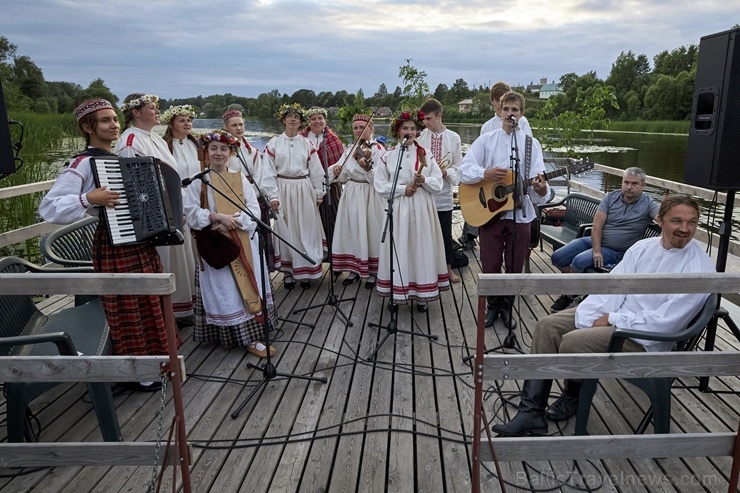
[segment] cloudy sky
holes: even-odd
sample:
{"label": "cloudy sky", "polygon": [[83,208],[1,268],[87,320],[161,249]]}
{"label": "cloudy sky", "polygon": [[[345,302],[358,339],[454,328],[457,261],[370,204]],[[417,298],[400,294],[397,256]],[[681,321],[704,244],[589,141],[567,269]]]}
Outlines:
{"label": "cloudy sky", "polygon": [[592,70],[601,78],[607,77],[613,62],[621,51],[647,55],[650,60],[659,52],[698,42],[702,36],[729,29],[740,21],[740,0],[438,0],[230,0],[0,0],[0,33],[17,46],[17,55],[28,55],[42,69],[46,80],[75,82],[85,87],[100,76],[121,100],[131,92],[155,93],[164,98],[230,93],[251,98],[274,89],[290,94],[301,88],[317,91],[364,90],[367,97],[375,93],[383,81],[391,92],[399,85],[398,70],[410,58],[412,65],[428,74],[427,81],[433,90],[440,82],[450,86],[460,77],[473,87],[503,80],[513,85],[556,79],[570,71],[580,75]]}

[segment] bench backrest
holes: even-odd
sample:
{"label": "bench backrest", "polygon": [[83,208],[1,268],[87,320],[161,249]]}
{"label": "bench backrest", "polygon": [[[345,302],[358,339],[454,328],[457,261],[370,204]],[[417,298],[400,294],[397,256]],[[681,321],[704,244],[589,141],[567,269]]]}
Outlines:
{"label": "bench backrest", "polygon": [[[35,320],[43,318],[33,301],[33,298],[29,295],[0,295],[0,337],[12,337],[20,335],[27,326]],[[13,258],[7,257],[0,260],[0,273],[12,273],[17,274],[26,273],[27,269],[24,263],[15,262]],[[13,348],[10,347],[0,347],[0,356],[7,356]]]}
{"label": "bench backrest", "polygon": [[594,198],[587,195],[574,193],[566,196],[565,201],[566,210],[562,225],[566,225],[577,228],[584,224],[592,223],[599,204],[600,200]]}
{"label": "bench backrest", "polygon": [[91,251],[98,222],[98,217],[91,216],[63,227],[43,237],[40,242],[40,247],[42,255],[51,262],[66,266],[84,266],[92,264],[92,255]]}

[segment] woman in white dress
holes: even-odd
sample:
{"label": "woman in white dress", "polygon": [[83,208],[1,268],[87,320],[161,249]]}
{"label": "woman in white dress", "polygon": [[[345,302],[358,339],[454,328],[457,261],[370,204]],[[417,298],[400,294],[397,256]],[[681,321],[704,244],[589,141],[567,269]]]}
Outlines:
{"label": "woman in white dress", "polygon": [[381,232],[385,216],[385,201],[374,189],[374,166],[380,163],[381,158],[386,152],[382,146],[373,140],[373,125],[370,114],[358,114],[353,117],[352,126],[356,144],[346,150],[337,163],[329,168],[329,175],[336,181],[345,185],[339,204],[332,246],[332,263],[335,271],[350,271],[342,285],[350,285],[361,277],[366,278],[365,287],[369,289],[375,287],[377,274]]}
{"label": "woman in white dress", "polygon": [[262,188],[268,197],[271,207],[278,215],[273,229],[316,263],[311,263],[285,244],[275,240],[275,267],[284,273],[284,284],[287,289],[293,289],[297,279],[305,290],[311,286],[311,280],[320,278],[322,274],[322,262],[325,239],[318,208],[324,198],[324,172],[315,148],[310,141],[298,133],[305,122],[303,110],[298,103],[281,105],[277,117],[285,126],[285,132],[271,139],[265,147],[263,158]]}
{"label": "woman in white dress", "polygon": [[[391,134],[401,142],[383,156],[375,171],[375,189],[385,199],[394,196],[393,211],[393,240],[396,246],[391,250],[388,236],[380,248],[377,290],[381,296],[392,296],[392,304],[403,304],[416,299],[418,311],[426,311],[428,302],[438,299],[440,290],[449,289],[449,280],[445,257],[443,240],[433,195],[442,189],[443,181],[441,170],[433,156],[414,142],[421,127],[424,114],[419,111],[404,111],[392,121]],[[391,283],[390,254],[394,254],[394,270]],[[397,173],[399,178],[394,190],[393,183]]]}
{"label": "woman in white dress", "polygon": [[[263,357],[267,355],[264,330],[263,303],[267,303],[268,319],[268,331],[276,327],[277,317],[270,288],[269,279],[265,280],[266,294],[262,290],[262,275],[268,270],[260,268],[259,239],[255,222],[245,213],[200,180],[195,180],[186,188],[184,198],[184,207],[188,224],[197,232],[207,227],[231,237],[240,248],[240,255],[226,267],[217,268],[212,266],[201,256],[196,277],[196,302],[194,339],[200,342],[217,341],[226,348],[235,346],[246,347],[250,353]],[[259,204],[250,183],[240,172],[228,170],[227,163],[240,143],[232,136],[221,129],[200,135],[199,141],[205,152],[206,164],[213,170],[206,178],[238,204],[244,204],[253,215],[259,218]],[[270,355],[274,354],[274,348],[270,347]]]}
{"label": "woman in white dress", "polygon": [[[122,157],[149,156],[159,159],[163,165],[175,170],[182,179],[188,176],[170,151],[164,139],[151,130],[160,123],[158,104],[159,99],[156,95],[135,93],[126,97],[120,108],[123,114],[125,130],[116,144],[113,152]],[[194,299],[194,277],[195,271],[194,256],[190,242],[186,242],[182,245],[161,246],[157,247],[165,272],[176,274],[176,290],[172,295],[174,313],[180,324],[192,324]],[[190,230],[185,226],[182,234],[187,237]],[[176,214],[183,214],[181,210],[172,212]]]}

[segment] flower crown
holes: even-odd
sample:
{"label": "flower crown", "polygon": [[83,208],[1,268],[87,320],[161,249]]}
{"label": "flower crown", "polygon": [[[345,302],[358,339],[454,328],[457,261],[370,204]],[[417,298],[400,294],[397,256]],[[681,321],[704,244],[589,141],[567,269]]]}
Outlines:
{"label": "flower crown", "polygon": [[404,121],[413,121],[418,130],[424,127],[423,123],[425,115],[423,111],[419,110],[402,110],[400,114],[393,119],[391,126],[391,132],[393,136],[398,137],[398,133],[400,127]]}
{"label": "flower crown", "polygon": [[179,105],[177,106],[173,106],[164,111],[160,116],[160,122],[165,125],[169,124],[172,119],[176,116],[182,115],[191,117],[193,120],[196,116],[195,106],[189,105]]}
{"label": "flower crown", "polygon": [[215,130],[199,135],[198,142],[199,147],[206,147],[210,142],[215,141],[221,142],[227,144],[232,150],[236,150],[240,146],[240,142],[237,139],[227,132],[222,130]]}
{"label": "flower crown", "polygon": [[157,106],[159,99],[157,95],[147,94],[123,103],[120,107],[121,111],[123,112],[137,108],[148,103],[152,102]]}
{"label": "flower crown", "polygon": [[306,114],[303,108],[299,103],[294,103],[290,104],[284,103],[279,109],[277,115],[278,120],[282,122],[289,114],[294,113],[298,114],[300,117],[302,122],[306,122]]}
{"label": "flower crown", "polygon": [[304,111],[305,117],[309,118],[314,115],[319,114],[323,115],[325,119],[329,116],[328,115],[327,111],[323,108],[319,107],[313,107],[306,110]]}

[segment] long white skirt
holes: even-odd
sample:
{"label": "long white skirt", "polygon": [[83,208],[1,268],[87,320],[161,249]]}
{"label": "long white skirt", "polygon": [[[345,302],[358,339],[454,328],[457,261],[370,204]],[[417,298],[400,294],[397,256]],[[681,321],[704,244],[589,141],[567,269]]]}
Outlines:
{"label": "long white skirt", "polygon": [[[425,190],[420,188],[412,197],[402,196],[396,197],[394,203],[393,232],[394,246],[393,301],[396,305],[412,300],[426,302],[438,299],[440,291],[449,289],[449,280],[445,256],[443,239],[433,197]],[[380,296],[389,296],[391,292],[390,269],[390,235],[386,235],[386,242],[380,245],[379,264],[376,288]]]}
{"label": "long white skirt", "polygon": [[385,218],[385,201],[375,190],[373,184],[348,181],[343,192],[339,205],[332,246],[333,267],[335,271],[349,271],[359,274],[362,278],[377,274],[379,257],[381,232]]}
{"label": "long white skirt", "polygon": [[300,251],[304,252],[317,263],[312,264],[278,239],[274,239],[275,261],[276,268],[285,273],[290,274],[297,280],[317,279],[321,277],[325,237],[316,201],[315,193],[308,178],[302,179],[286,179],[277,177],[280,203],[279,218],[275,223],[274,230],[289,241]]}
{"label": "long white skirt", "polygon": [[173,311],[176,317],[185,317],[194,315],[195,287],[195,272],[196,264],[192,237],[189,226],[184,223],[184,233],[185,240],[183,245],[160,246],[156,248],[162,262],[164,273],[175,273],[176,289],[172,295]]}

